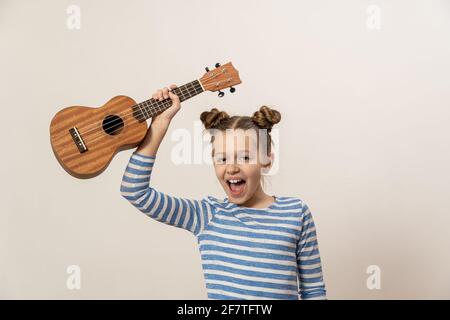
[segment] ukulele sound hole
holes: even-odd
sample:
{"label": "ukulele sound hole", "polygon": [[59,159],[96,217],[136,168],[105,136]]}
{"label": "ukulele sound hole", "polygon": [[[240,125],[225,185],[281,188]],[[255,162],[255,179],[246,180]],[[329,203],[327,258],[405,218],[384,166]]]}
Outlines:
{"label": "ukulele sound hole", "polygon": [[119,134],[122,130],[124,126],[123,120],[118,116],[114,115],[108,115],[108,116],[104,118],[102,125],[105,132],[110,135],[115,135]]}

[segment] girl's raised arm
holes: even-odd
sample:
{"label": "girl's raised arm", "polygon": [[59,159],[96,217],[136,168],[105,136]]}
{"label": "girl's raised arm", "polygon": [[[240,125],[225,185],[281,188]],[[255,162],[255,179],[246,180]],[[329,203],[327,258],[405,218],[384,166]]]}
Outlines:
{"label": "girl's raised arm", "polygon": [[163,193],[156,190],[150,186],[150,179],[158,148],[166,133],[172,118],[179,111],[181,106],[179,98],[169,90],[177,87],[171,84],[170,89],[166,87],[154,93],[152,97],[157,100],[162,100],[170,97],[172,101],[172,105],[167,109],[153,118],[145,138],[138,148],[131,156],[123,177],[120,190],[123,197],[125,198],[141,211],[150,217],[161,222],[188,230],[197,235],[201,232],[211,219],[214,208],[207,197],[201,200],[193,200],[175,197]]}
{"label": "girl's raised arm", "polygon": [[151,174],[156,157],[144,155],[134,151],[130,159],[122,179],[121,189],[121,194],[125,198],[143,213],[152,218],[166,224],[185,229],[197,235],[202,231],[211,219],[214,208],[207,198],[200,200],[194,200],[176,197],[165,194],[156,190],[149,185]]}

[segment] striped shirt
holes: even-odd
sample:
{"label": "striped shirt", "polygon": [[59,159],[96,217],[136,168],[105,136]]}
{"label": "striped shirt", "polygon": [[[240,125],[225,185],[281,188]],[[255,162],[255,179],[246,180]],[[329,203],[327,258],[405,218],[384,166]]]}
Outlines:
{"label": "striped shirt", "polygon": [[220,200],[211,196],[207,196],[200,200],[187,199],[171,196],[156,190],[150,186],[150,178],[155,158],[140,154],[135,151],[131,156],[125,171],[121,185],[121,194],[144,214],[162,223],[188,230],[195,235],[199,246],[208,299],[289,299],[294,300],[305,299],[326,299],[326,292],[323,277],[315,224],[308,206],[300,199],[292,197],[276,197],[276,201],[266,208],[248,208],[229,202],[227,198]]}

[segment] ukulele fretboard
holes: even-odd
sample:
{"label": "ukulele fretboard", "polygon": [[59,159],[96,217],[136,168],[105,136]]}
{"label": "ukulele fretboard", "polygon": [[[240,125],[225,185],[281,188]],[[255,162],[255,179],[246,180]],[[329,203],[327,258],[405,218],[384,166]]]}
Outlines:
{"label": "ukulele fretboard", "polygon": [[[133,113],[135,117],[141,121],[144,121],[162,112],[171,106],[172,102],[170,98],[160,101],[158,101],[152,98],[137,104],[133,108]],[[179,97],[181,102],[182,102],[204,91],[199,81],[195,80],[186,84],[171,90],[175,94]]]}

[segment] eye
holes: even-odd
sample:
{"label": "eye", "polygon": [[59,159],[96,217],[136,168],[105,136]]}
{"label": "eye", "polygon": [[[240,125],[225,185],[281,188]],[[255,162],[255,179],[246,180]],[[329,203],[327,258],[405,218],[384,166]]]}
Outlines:
{"label": "eye", "polygon": [[239,159],[240,162],[248,162],[250,159],[251,158],[247,155],[242,155],[244,156],[240,156]]}
{"label": "eye", "polygon": [[217,164],[222,164],[226,162],[226,158],[224,157],[217,157],[216,156],[215,161]]}

